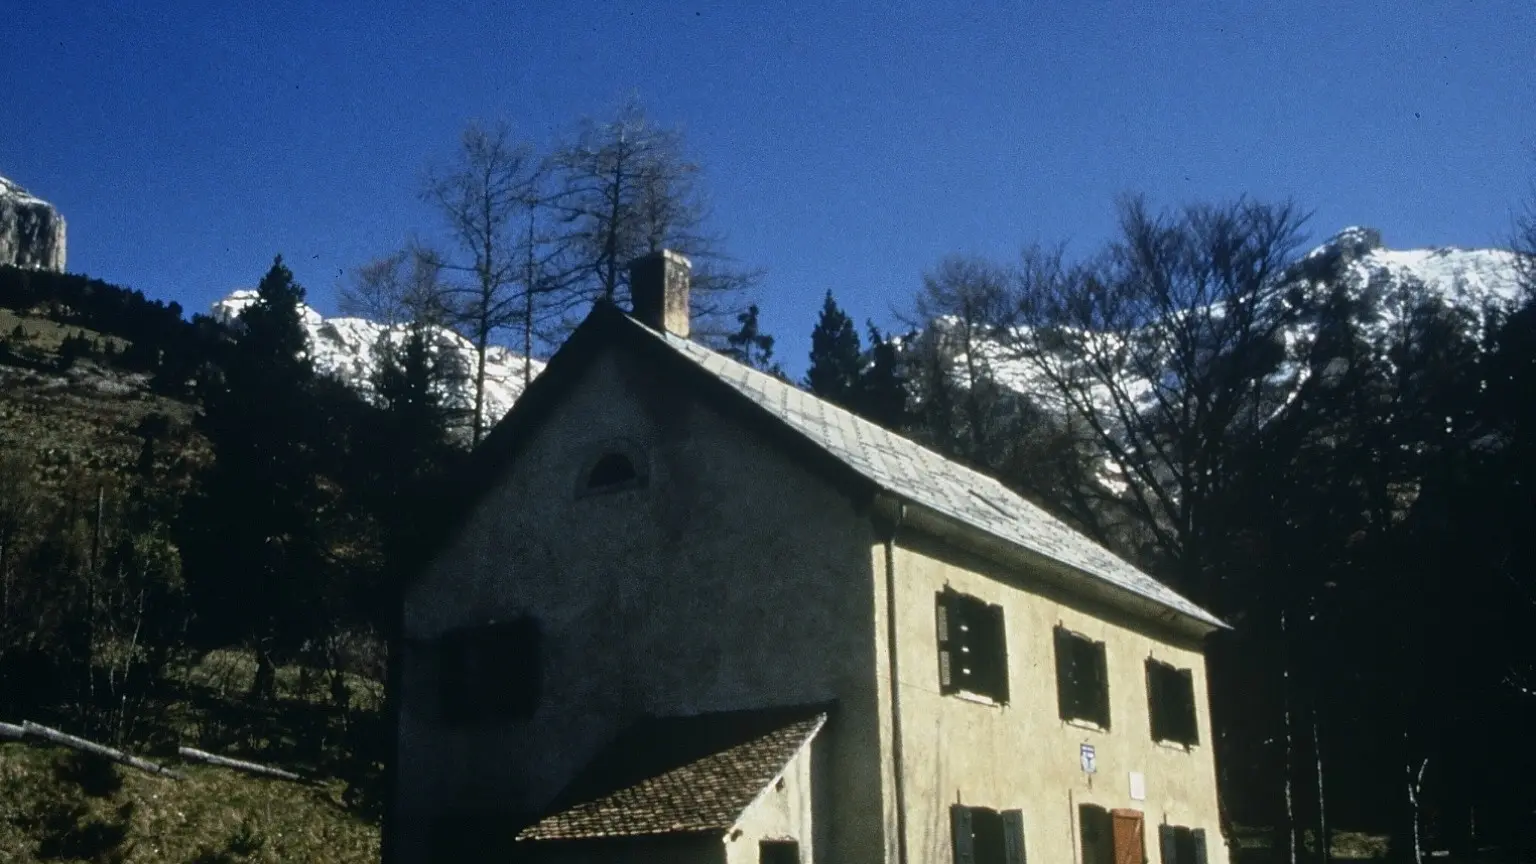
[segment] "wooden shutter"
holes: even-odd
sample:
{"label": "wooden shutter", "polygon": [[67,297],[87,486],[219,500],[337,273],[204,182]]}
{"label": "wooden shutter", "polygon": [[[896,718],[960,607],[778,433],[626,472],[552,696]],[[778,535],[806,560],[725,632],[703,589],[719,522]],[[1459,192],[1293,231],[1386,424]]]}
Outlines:
{"label": "wooden shutter", "polygon": [[1159,844],[1162,864],[1191,864],[1191,862],[1182,862],[1178,861],[1177,842],[1177,832],[1173,826],[1165,824],[1159,826]]}
{"label": "wooden shutter", "polygon": [[940,592],[936,598],[936,623],[938,654],[940,693],[944,694],[953,693],[955,689],[951,641],[949,600],[951,596],[946,592]]}
{"label": "wooden shutter", "polygon": [[1076,716],[1075,683],[1072,639],[1065,629],[1058,626],[1054,631],[1054,635],[1059,714],[1062,719],[1071,719]]}
{"label": "wooden shutter", "polygon": [[1204,829],[1197,828],[1192,831],[1194,850],[1194,855],[1195,861],[1191,864],[1207,864],[1207,847],[1206,834]]}
{"label": "wooden shutter", "polygon": [[1094,719],[1107,730],[1110,726],[1110,708],[1109,681],[1107,673],[1107,654],[1105,642],[1092,643],[1091,651],[1094,674],[1094,686],[1090,696],[1094,709]]}
{"label": "wooden shutter", "polygon": [[1146,864],[1143,814],[1139,811],[1118,809],[1111,812],[1112,828],[1113,859],[1116,864]]}
{"label": "wooden shutter", "polygon": [[1001,813],[1004,832],[1005,864],[1027,864],[1025,841],[1024,824],[1021,810],[1009,810]]}
{"label": "wooden shutter", "polygon": [[954,864],[975,864],[972,821],[972,815],[969,808],[957,804],[951,806],[951,814],[953,857]]}

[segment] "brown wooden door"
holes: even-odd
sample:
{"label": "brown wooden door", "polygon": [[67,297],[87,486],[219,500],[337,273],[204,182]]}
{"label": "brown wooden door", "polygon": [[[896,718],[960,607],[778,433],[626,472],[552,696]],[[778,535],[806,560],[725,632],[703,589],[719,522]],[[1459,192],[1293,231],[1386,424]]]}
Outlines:
{"label": "brown wooden door", "polygon": [[1144,823],[1143,815],[1140,811],[1115,809],[1111,811],[1113,858],[1114,864],[1148,864],[1145,852]]}

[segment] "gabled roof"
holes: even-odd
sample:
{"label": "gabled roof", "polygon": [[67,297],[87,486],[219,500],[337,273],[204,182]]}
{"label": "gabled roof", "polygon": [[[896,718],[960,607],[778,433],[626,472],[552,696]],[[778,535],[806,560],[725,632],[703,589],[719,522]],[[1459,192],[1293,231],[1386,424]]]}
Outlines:
{"label": "gabled roof", "polygon": [[756,798],[774,782],[827,720],[828,706],[797,706],[647,719],[628,729],[602,751],[539,821],[519,832],[518,841],[577,840],[723,832],[733,827]]}
{"label": "gabled roof", "polygon": [[499,476],[501,467],[531,435],[533,425],[559,398],[565,383],[575,378],[602,347],[622,342],[684,373],[671,379],[707,391],[720,403],[749,412],[759,430],[773,434],[799,457],[815,462],[848,484],[894,495],[1009,545],[1054,561],[1077,574],[1213,628],[1227,627],[1216,617],[995,480],[781,380],[751,368],[689,340],[645,326],[609,303],[599,303],[477,450],[465,475],[475,487],[460,492],[452,510],[444,509],[444,518],[455,519]]}
{"label": "gabled roof", "polygon": [[734,361],[689,340],[651,329],[629,318],[631,326],[661,342],[758,405],[883,490],[900,496],[1004,541],[1025,548],[1213,626],[1224,627],[1222,621],[1011,490],[997,480],[948,459],[923,446],[778,379]]}

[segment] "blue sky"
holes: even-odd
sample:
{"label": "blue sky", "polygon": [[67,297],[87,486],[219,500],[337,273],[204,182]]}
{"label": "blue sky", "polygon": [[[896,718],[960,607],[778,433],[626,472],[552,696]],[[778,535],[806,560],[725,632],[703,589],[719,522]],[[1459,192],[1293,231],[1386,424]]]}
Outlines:
{"label": "blue sky", "polygon": [[1164,204],[1232,196],[1291,197],[1316,213],[1310,229],[1318,240],[1351,223],[1378,227],[1392,247],[1498,244],[1536,175],[1536,4],[1526,0],[1402,0],[1398,2],[1003,0],[991,2],[462,3],[334,2],[166,3],[13,3],[0,36],[0,172],[56,204],[69,222],[69,268],[201,309],[234,287],[252,285],[281,251],[322,312],[332,313],[340,274],[438,226],[416,195],[425,164],[449,156],[465,120],[506,118],[531,139],[544,140],[636,93],[658,120],[683,127],[711,189],[717,224],[735,257],[768,273],[758,296],[787,366],[800,372],[821,296],[830,287],[853,317],[886,323],[944,254],[963,251],[1010,259],[1025,242],[1098,243],[1112,230],[1114,196],[1137,190]]}

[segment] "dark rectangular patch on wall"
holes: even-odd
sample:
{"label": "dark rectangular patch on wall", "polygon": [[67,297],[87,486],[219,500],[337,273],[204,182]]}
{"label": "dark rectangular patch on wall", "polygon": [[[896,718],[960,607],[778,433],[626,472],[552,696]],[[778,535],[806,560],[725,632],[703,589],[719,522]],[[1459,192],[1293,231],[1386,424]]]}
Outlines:
{"label": "dark rectangular patch on wall", "polygon": [[455,724],[524,719],[532,716],[538,706],[542,689],[541,630],[536,618],[522,617],[458,629],[444,634],[439,643],[440,705],[444,721]]}

